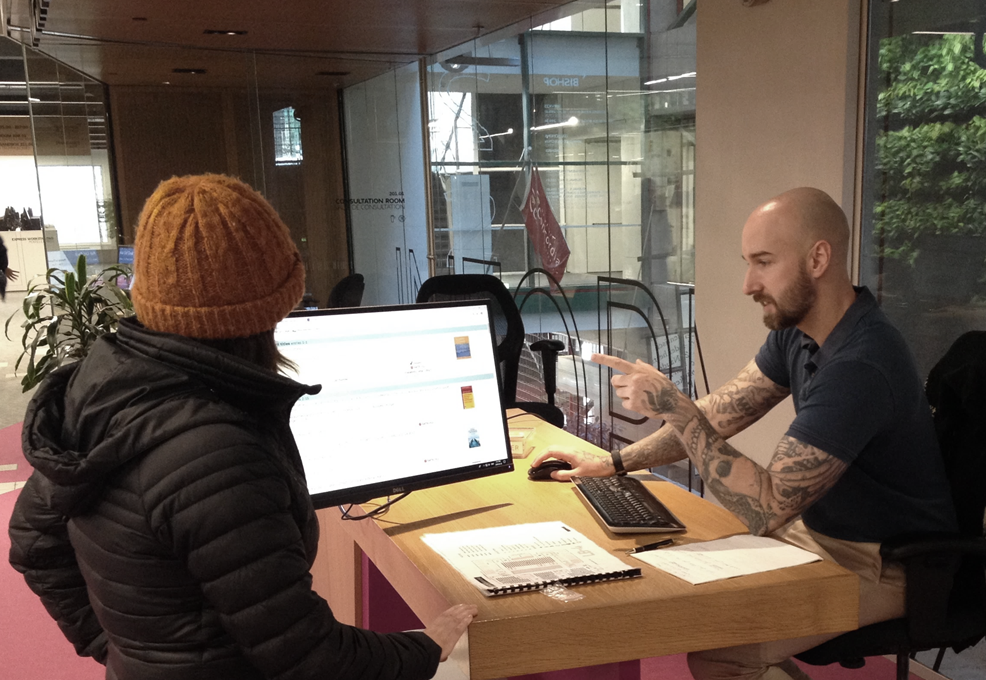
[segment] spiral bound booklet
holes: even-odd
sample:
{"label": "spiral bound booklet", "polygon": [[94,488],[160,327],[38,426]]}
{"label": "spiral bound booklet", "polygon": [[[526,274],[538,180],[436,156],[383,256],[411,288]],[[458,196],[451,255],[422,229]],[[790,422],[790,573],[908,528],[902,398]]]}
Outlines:
{"label": "spiral bound booklet", "polygon": [[542,589],[552,584],[571,585],[636,577],[641,575],[641,569],[628,565],[564,523],[556,521],[494,527],[474,530],[424,535],[421,539],[454,567],[471,583],[488,596]]}

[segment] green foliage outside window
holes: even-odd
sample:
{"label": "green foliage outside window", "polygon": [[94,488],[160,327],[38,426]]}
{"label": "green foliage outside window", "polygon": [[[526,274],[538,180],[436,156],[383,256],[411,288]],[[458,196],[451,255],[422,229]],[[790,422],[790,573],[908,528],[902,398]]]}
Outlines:
{"label": "green foliage outside window", "polygon": [[920,250],[922,237],[950,235],[979,236],[986,234],[986,71],[973,61],[973,37],[960,35],[928,36],[907,35],[882,40],[879,55],[880,76],[886,88],[878,95],[877,110],[882,129],[876,138],[877,168],[884,173],[880,199],[874,207],[874,230],[882,255],[913,263]]}

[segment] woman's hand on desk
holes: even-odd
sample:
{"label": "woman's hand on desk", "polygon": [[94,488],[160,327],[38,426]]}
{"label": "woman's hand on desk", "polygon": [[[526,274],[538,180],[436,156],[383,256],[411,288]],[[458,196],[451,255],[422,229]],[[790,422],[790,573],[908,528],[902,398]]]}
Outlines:
{"label": "woman's hand on desk", "polygon": [[549,447],[532,460],[531,467],[536,467],[546,460],[553,458],[567,462],[572,466],[572,470],[559,470],[552,473],[552,478],[558,481],[570,481],[573,476],[594,477],[601,477],[612,476],[615,472],[613,465],[612,458],[608,456],[600,456],[570,447]]}
{"label": "woman's hand on desk", "polygon": [[478,612],[478,608],[474,605],[459,604],[452,607],[441,614],[425,628],[424,633],[434,640],[442,649],[441,661],[447,660],[456,644]]}

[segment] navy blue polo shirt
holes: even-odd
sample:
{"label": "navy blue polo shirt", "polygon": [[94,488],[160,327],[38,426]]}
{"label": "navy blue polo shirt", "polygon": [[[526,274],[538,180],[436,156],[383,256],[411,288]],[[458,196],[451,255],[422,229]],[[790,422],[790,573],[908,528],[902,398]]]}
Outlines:
{"label": "navy blue polo shirt", "polygon": [[856,288],[857,298],[821,346],[796,328],[772,331],[755,359],[759,368],[772,381],[791,390],[796,416],[785,434],[849,463],[848,469],[827,494],[803,512],[802,518],[809,528],[827,536],[848,541],[881,542],[899,533],[956,530],[954,511],[927,400],[912,357],[901,334],[891,324],[867,288]]}

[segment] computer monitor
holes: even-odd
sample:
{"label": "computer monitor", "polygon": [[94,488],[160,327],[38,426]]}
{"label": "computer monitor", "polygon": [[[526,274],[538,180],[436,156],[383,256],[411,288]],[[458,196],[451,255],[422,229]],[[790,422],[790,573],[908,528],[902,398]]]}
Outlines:
{"label": "computer monitor", "polygon": [[298,366],[296,378],[304,383],[323,385],[320,394],[302,397],[292,410],[291,427],[300,453],[315,508],[354,503],[513,470],[506,420],[502,405],[490,309],[485,301],[295,311],[275,328],[275,340],[280,352]]}

